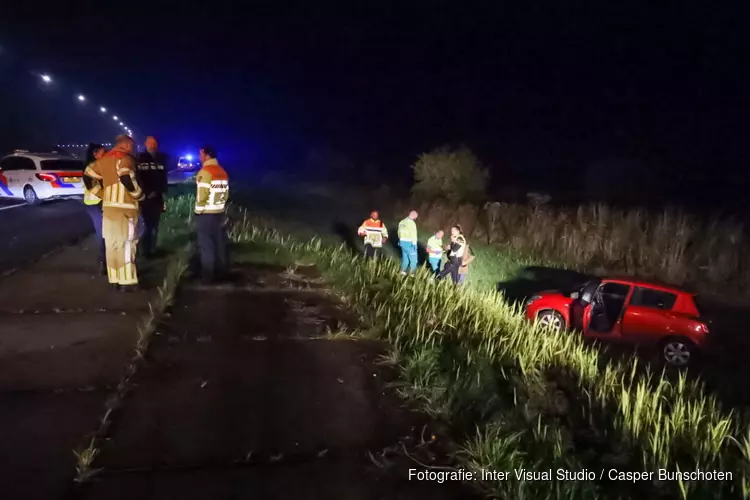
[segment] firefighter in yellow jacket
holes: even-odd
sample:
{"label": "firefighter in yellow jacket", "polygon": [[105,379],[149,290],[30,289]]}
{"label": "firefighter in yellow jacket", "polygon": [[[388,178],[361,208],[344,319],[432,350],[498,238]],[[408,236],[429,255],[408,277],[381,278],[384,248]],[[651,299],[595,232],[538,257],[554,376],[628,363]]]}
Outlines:
{"label": "firefighter in yellow jacket", "polygon": [[143,193],[136,180],[136,161],[133,155],[135,144],[132,138],[126,135],[121,135],[116,138],[115,147],[102,158],[93,163],[86,168],[84,179],[87,189],[93,194],[102,198],[103,214],[102,231],[106,248],[107,271],[110,284],[123,291],[137,291],[138,279],[136,265],[136,251],[138,236],[139,200],[143,199]]}

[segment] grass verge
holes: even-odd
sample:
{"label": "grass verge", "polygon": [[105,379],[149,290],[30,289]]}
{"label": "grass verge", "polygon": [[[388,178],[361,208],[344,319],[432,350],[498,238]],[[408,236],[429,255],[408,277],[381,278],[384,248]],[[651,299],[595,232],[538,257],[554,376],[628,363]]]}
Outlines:
{"label": "grass verge", "polygon": [[149,304],[149,310],[138,329],[138,336],[133,355],[122,376],[115,390],[105,401],[105,410],[99,422],[99,426],[82,449],[75,450],[76,464],[75,483],[83,483],[89,480],[102,469],[95,467],[95,461],[99,453],[99,441],[106,436],[114,414],[121,404],[130,388],[131,382],[138,369],[142,364],[152,336],[166,311],[172,304],[180,279],[187,269],[191,248],[187,241],[188,216],[195,200],[189,196],[180,196],[169,201],[168,209],[162,218],[159,235],[162,246],[175,252],[174,256],[170,259],[164,280],[158,288],[155,298]]}
{"label": "grass verge", "polygon": [[[413,278],[399,279],[393,261],[364,262],[342,247],[325,245],[318,238],[303,242],[243,219],[236,220],[231,237],[254,253],[287,264],[296,261],[315,262],[346,303],[360,314],[368,336],[388,341],[392,351],[389,357],[400,370],[399,392],[427,412],[450,422],[464,444],[456,459],[481,477],[477,483],[490,496],[509,498],[629,498],[644,495],[648,498],[750,498],[750,434],[738,418],[722,409],[713,396],[706,395],[701,384],[682,377],[675,382],[641,368],[636,360],[616,363],[601,360],[596,349],[582,345],[579,336],[566,333],[557,334],[528,323],[517,310],[492,291],[458,290],[446,283],[433,284],[424,272]],[[483,471],[509,472],[505,479],[483,477]],[[724,474],[725,479],[705,480],[706,474]],[[634,481],[633,472],[646,473]]]}

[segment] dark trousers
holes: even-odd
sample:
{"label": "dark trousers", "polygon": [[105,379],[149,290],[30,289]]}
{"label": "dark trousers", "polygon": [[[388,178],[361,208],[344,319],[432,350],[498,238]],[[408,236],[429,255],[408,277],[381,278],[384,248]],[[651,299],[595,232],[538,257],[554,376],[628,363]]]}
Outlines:
{"label": "dark trousers", "polygon": [[375,247],[370,244],[365,244],[364,251],[364,255],[366,259],[378,259],[382,251],[382,247]]}
{"label": "dark trousers", "polygon": [[204,280],[210,281],[226,275],[228,271],[229,262],[228,247],[228,237],[224,225],[225,214],[202,214],[195,216],[195,220],[197,236],[197,243],[200,256],[201,273]]}
{"label": "dark trousers", "polygon": [[451,278],[454,283],[458,283],[459,280],[458,273],[461,263],[461,258],[451,257],[437,277],[441,279],[450,274]]}
{"label": "dark trousers", "polygon": [[163,200],[156,198],[142,201],[140,205],[141,211],[141,223],[142,231],[139,244],[140,248],[139,253],[146,256],[150,256],[154,254],[156,250],[157,239],[160,220],[163,208]]}
{"label": "dark trousers", "polygon": [[106,255],[102,229],[102,204],[100,203],[95,205],[84,205],[87,213],[91,219],[94,227],[96,242],[98,249],[97,255],[101,264],[106,264]]}

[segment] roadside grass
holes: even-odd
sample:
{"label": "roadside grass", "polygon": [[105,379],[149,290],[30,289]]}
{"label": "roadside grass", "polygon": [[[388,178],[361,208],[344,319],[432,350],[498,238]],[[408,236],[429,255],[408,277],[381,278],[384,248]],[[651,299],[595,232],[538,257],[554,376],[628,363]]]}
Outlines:
{"label": "roadside grass", "polygon": [[[505,498],[731,498],[750,497],[750,435],[737,416],[722,409],[714,397],[706,394],[701,383],[682,376],[675,381],[640,366],[638,360],[613,362],[600,359],[597,349],[583,345],[578,335],[548,331],[525,320],[517,307],[509,304],[491,288],[459,290],[447,283],[432,283],[426,271],[406,280],[397,277],[397,264],[390,260],[366,263],[343,247],[324,244],[320,239],[299,240],[261,226],[246,217],[235,221],[231,237],[254,255],[315,262],[347,305],[361,315],[366,335],[389,342],[392,351],[383,361],[397,363],[401,375],[397,391],[428,413],[448,421],[462,434],[463,450],[454,458],[478,474],[483,470],[510,471],[552,471],[552,481],[529,481],[516,479],[513,473],[507,481],[488,480],[478,482],[488,495]],[[731,472],[729,481],[658,481],[658,470],[683,473],[694,470]],[[649,481],[608,481],[608,470],[655,472]],[[556,480],[556,470],[596,471],[594,481]],[[513,272],[514,261],[488,269],[490,281]]]}
{"label": "roadside grass", "polygon": [[100,455],[100,442],[106,437],[113,418],[131,387],[131,382],[138,369],[142,365],[152,337],[167,310],[172,304],[180,279],[187,269],[190,252],[188,225],[188,218],[194,204],[194,197],[181,195],[168,200],[168,209],[162,218],[159,230],[160,246],[174,252],[174,256],[170,259],[164,280],[158,287],[155,298],[149,304],[149,311],[144,317],[138,329],[138,337],[131,360],[124,369],[124,373],[115,390],[105,401],[105,410],[99,422],[99,426],[84,447],[73,452],[76,458],[76,474],[74,479],[76,483],[84,483],[92,479],[101,469],[94,466],[96,458]]}

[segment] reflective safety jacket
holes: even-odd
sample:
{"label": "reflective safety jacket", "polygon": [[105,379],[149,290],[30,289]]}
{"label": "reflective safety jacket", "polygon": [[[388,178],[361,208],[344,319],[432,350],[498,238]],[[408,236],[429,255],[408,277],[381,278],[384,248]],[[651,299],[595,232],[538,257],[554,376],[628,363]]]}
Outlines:
{"label": "reflective safety jacket", "polygon": [[102,201],[101,197],[91,192],[85,184],[84,181],[84,195],[83,200],[84,204],[89,205],[99,205]]}
{"label": "reflective safety jacket", "polygon": [[135,158],[125,151],[114,149],[100,159],[88,166],[84,174],[84,183],[91,193],[102,198],[103,202],[103,209],[119,209],[137,214],[140,200],[143,199],[144,195],[136,179],[136,167]]}
{"label": "reflective safety jacket", "polygon": [[388,238],[388,232],[386,227],[382,221],[369,218],[362,223],[358,230],[358,235],[363,236],[365,245],[369,244],[377,248],[382,247],[383,240]]}
{"label": "reflective safety jacket", "polygon": [[451,238],[451,242],[450,249],[451,252],[450,257],[451,259],[456,258],[454,259],[462,260],[467,247],[467,243],[463,235],[459,235]]}
{"label": "reflective safety jacket", "polygon": [[224,169],[219,165],[216,159],[210,159],[203,163],[202,169],[197,173],[196,178],[197,189],[195,211],[196,214],[220,214],[225,212],[229,191],[229,182],[228,175]]}
{"label": "reflective safety jacket", "polygon": [[415,221],[408,217],[399,222],[398,228],[398,232],[399,242],[405,242],[410,243],[417,244],[417,229]]}
{"label": "reflective safety jacket", "polygon": [[430,259],[438,259],[442,258],[443,248],[443,244],[442,239],[434,235],[428,239],[426,250]]}

